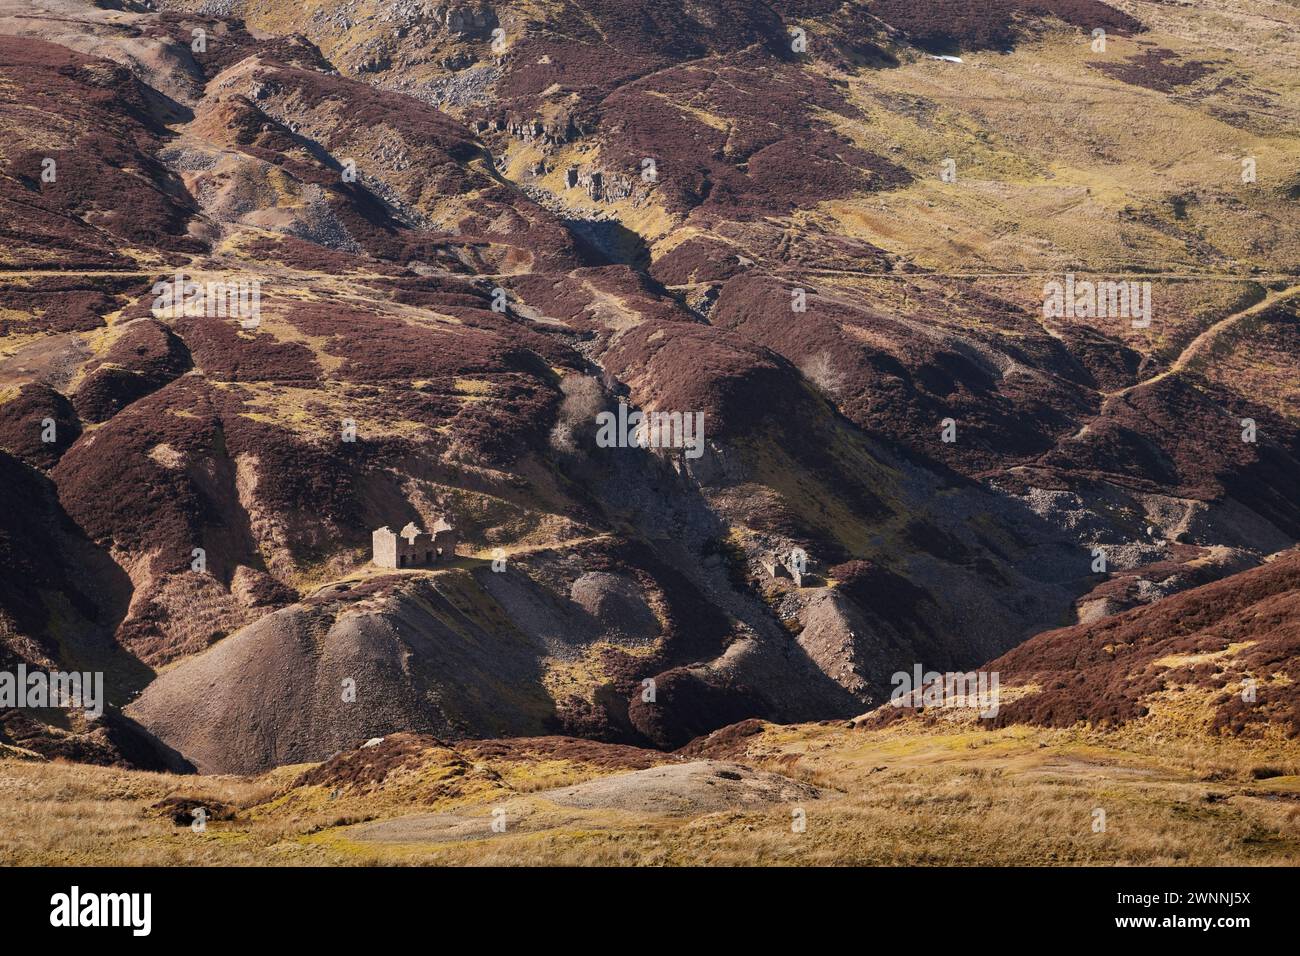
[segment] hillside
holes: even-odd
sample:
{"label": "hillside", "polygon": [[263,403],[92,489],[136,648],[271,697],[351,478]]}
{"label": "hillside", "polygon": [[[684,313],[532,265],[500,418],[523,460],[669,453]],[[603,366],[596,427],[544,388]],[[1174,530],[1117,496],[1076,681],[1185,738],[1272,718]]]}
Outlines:
{"label": "hillside", "polygon": [[[363,857],[396,840],[384,821],[408,800],[432,804],[418,840],[460,845],[510,775],[474,762],[512,761],[548,779],[539,828],[580,826],[605,813],[656,814],[677,795],[722,786],[722,801],[689,803],[695,820],[734,804],[822,800],[849,830],[905,805],[901,789],[869,811],[854,801],[882,755],[906,749],[919,783],[1008,772],[1060,810],[1050,755],[1094,782],[1141,771],[1193,800],[1201,744],[1231,769],[1233,827],[1284,827],[1295,820],[1260,803],[1251,767],[1296,768],[1295,546],[1300,539],[1300,9],[1266,0],[995,0],[802,0],[778,5],[735,0],[99,0],[0,1],[0,665],[103,672],[108,709],[97,719],[48,708],[0,708],[0,742],[24,783],[47,795],[68,760],[100,765],[86,782],[160,800],[185,789],[164,773],[195,772],[195,790],[236,807],[231,826],[270,842],[283,805],[317,803],[332,774],[363,773],[368,739],[403,740],[401,792],[379,780],[336,818],[372,819]],[[888,708],[894,673],[997,670],[1008,696],[992,728]],[[454,524],[456,553],[426,567],[377,567],[373,531]],[[661,448],[603,440],[600,415],[620,412],[671,413],[703,430]],[[1165,861],[1172,850],[1117,844],[1101,855],[1045,837],[1035,849],[1064,860]],[[549,757],[512,757],[531,738],[600,765],[546,777]],[[1187,740],[1187,756],[1165,763],[1144,741],[1157,724]],[[760,720],[766,730],[730,753],[699,742]],[[1081,290],[1123,281],[1124,315]],[[670,824],[673,863],[691,860],[689,824]],[[1224,847],[1198,829],[1187,855],[1201,861]],[[844,851],[856,861],[889,859],[884,843]],[[1071,290],[1068,308],[1046,309],[1053,283]],[[1279,837],[1269,861],[1293,859],[1294,843]],[[828,843],[803,860],[843,861]],[[961,799],[1015,801],[979,788]]]}
{"label": "hillside", "polygon": [[1300,737],[1300,700],[1296,688],[1300,642],[1300,555],[1292,550],[1263,566],[1100,622],[1040,634],[987,665],[1012,685],[1034,689],[1004,707],[997,722],[1068,726],[1084,721],[1099,726],[1120,725],[1174,708],[1199,718],[1205,733],[1255,736],[1277,732],[1289,739]]}

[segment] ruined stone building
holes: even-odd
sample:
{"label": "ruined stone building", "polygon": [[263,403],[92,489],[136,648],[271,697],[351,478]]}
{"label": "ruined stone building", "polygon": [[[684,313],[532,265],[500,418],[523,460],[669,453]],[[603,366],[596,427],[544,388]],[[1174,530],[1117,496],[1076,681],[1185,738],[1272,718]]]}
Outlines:
{"label": "ruined stone building", "polygon": [[801,588],[805,586],[808,572],[806,555],[796,550],[784,559],[770,552],[763,555],[760,559],[760,564],[770,578],[788,577],[795,586]]}
{"label": "ruined stone building", "polygon": [[456,530],[445,517],[440,517],[430,532],[421,531],[413,522],[406,525],[399,534],[395,534],[386,526],[372,532],[372,560],[375,565],[386,568],[401,568],[429,566],[454,559],[458,540]]}

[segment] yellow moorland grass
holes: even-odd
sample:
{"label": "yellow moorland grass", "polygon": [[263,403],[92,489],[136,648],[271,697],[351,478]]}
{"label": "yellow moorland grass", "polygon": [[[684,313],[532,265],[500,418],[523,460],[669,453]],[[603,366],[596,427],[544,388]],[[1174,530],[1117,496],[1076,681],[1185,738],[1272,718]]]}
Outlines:
{"label": "yellow moorland grass", "polygon": [[[1299,158],[1295,134],[1300,117],[1294,106],[1294,52],[1274,42],[1260,44],[1258,51],[1215,45],[1215,65],[1204,79],[1172,94],[1113,79],[1103,69],[1125,62],[1152,45],[1192,61],[1207,60],[1202,29],[1215,18],[1250,19],[1246,11],[1221,11],[1183,5],[1161,11],[1161,26],[1138,39],[1112,38],[1105,53],[1095,53],[1070,30],[1019,46],[1015,53],[974,52],[960,66],[921,58],[892,70],[863,72],[848,78],[851,100],[863,116],[823,115],[839,132],[868,150],[889,143],[889,158],[912,172],[915,181],[907,188],[824,204],[820,212],[834,227],[939,270],[982,267],[994,270],[1055,269],[1068,262],[1086,263],[1092,269],[1131,267],[1234,272],[1233,260],[1279,269],[1293,265],[1297,250],[1283,189]],[[1245,75],[1258,97],[1250,99],[1219,78]],[[1242,183],[1241,160],[1249,155],[1258,163],[1258,183]],[[949,158],[956,164],[957,182],[943,182],[940,166]],[[1212,235],[1212,248],[1198,241]]]}
{"label": "yellow moorland grass", "polygon": [[[1254,741],[1190,733],[1187,709],[1202,705],[1189,697],[1156,710],[1156,716],[1118,731],[1016,727],[984,731],[967,718],[898,722],[884,729],[851,729],[840,724],[770,726],[745,741],[745,752],[719,755],[825,789],[824,799],[737,807],[678,815],[623,809],[576,809],[549,801],[546,790],[617,772],[546,755],[487,759],[452,747],[433,747],[379,783],[363,786],[288,786],[305,767],[285,768],[257,777],[189,777],[0,758],[0,860],[7,863],[316,864],[829,864],[1296,865],[1300,858],[1300,746],[1279,736]],[[168,795],[186,795],[239,807],[234,821],[212,821],[201,834],[148,808]],[[397,819],[402,838],[373,839],[365,822]],[[504,807],[512,824],[498,835],[490,827],[493,807]],[[453,829],[432,836],[420,828],[430,816]],[[795,808],[807,815],[804,833],[791,828]],[[1105,831],[1094,829],[1099,810],[1105,813]]]}

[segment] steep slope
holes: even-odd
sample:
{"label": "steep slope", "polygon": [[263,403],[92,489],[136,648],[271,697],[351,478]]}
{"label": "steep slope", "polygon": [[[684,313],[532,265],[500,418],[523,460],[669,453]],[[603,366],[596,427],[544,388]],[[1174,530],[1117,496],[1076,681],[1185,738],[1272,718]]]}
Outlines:
{"label": "steep slope", "polygon": [[[1,3],[0,196],[12,228],[0,240],[0,449],[21,463],[24,500],[42,500],[14,534],[18,556],[61,523],[100,562],[86,584],[66,559],[28,570],[50,602],[83,607],[82,584],[113,590],[96,608],[92,632],[120,667],[120,700],[142,690],[139,720],[201,766],[262,769],[405,728],[468,736],[562,732],[669,748],[748,716],[790,721],[848,717],[884,700],[897,669],[975,667],[1038,632],[1156,599],[1256,563],[1300,537],[1295,199],[1294,45],[1267,33],[1250,3],[1230,16],[1252,40],[1212,63],[1194,52],[1217,11],[1199,3],[1129,13],[1093,0],[945,4],[922,10],[891,2],[515,2],[494,4],[280,3],[98,5],[54,0],[41,13]],[[459,525],[463,563],[456,573],[397,575],[358,613],[330,586],[378,587],[367,567],[370,530],[445,516]],[[1044,282],[1116,274],[1153,283],[1154,322],[1044,316]],[[621,408],[701,416],[695,448],[601,447],[596,415]],[[46,613],[18,586],[0,592],[12,626],[3,643],[62,662],[85,620]],[[256,290],[257,317],[159,304],[157,282]],[[421,590],[429,606],[467,570],[474,600],[499,609],[459,630],[402,595]],[[380,680],[391,703],[334,711],[335,662]],[[265,690],[295,668],[314,676],[283,702],[264,702]],[[486,666],[494,640],[518,651],[507,687]],[[214,681],[236,689],[196,717],[191,690]],[[775,565],[800,551],[809,561],[798,585]],[[367,658],[357,623],[387,636]],[[1241,181],[1245,155],[1258,159],[1259,183]],[[328,655],[303,635],[334,634]],[[483,570],[499,548],[508,575]]]}
{"label": "steep slope", "polygon": [[382,579],[342,594],[343,606],[321,599],[267,615],[206,653],[162,674],[130,708],[131,714],[166,742],[190,757],[201,772],[255,773],[280,765],[323,759],[366,738],[404,730],[444,734],[463,733],[466,728],[502,736],[542,732],[551,701],[541,692],[537,656],[519,637],[500,627],[490,634],[474,627],[438,590],[407,584],[385,595]]}
{"label": "steep slope", "polygon": [[156,156],[166,131],[156,111],[157,94],[127,69],[41,40],[0,36],[0,61],[6,81],[0,104],[7,132],[4,166],[0,173],[0,247],[6,268],[128,269],[132,259],[122,253],[121,246],[154,249],[169,256],[200,251],[201,246],[186,230],[195,208],[189,196]]}
{"label": "steep slope", "polygon": [[1171,711],[1209,733],[1256,736],[1279,732],[1291,738],[1300,737],[1300,693],[1297,689],[1297,668],[1300,664],[1300,553],[1289,551],[1263,566],[1097,623],[1044,633],[985,666],[1001,673],[1003,682],[1027,690],[1001,709],[997,724],[1029,723],[1065,727],[1081,721],[1107,726],[1147,718],[1158,720]]}

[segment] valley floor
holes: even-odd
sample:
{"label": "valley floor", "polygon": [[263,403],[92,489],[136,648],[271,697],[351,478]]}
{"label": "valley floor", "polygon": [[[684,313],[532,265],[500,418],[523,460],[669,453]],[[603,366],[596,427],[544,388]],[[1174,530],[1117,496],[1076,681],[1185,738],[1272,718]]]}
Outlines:
{"label": "valley floor", "polygon": [[[318,765],[286,767],[258,777],[176,776],[6,757],[0,760],[0,863],[23,865],[338,865],[342,864],[657,865],[819,864],[824,865],[1295,865],[1300,862],[1300,746],[1294,741],[1190,738],[1147,727],[1109,733],[1017,727],[989,732],[956,723],[907,721],[877,730],[838,724],[775,726],[745,721],[673,755],[563,738],[445,743],[402,733]],[[210,818],[200,833],[190,823],[193,806],[204,806]]]}

